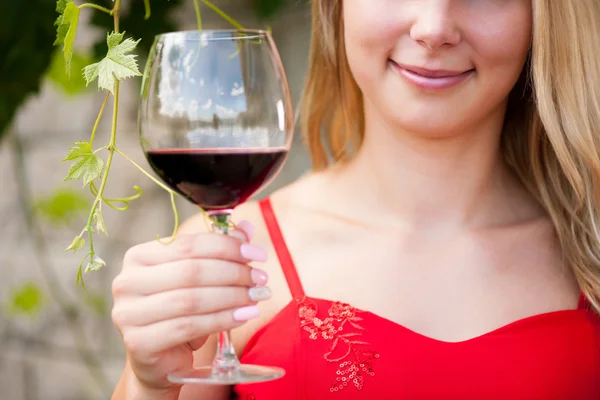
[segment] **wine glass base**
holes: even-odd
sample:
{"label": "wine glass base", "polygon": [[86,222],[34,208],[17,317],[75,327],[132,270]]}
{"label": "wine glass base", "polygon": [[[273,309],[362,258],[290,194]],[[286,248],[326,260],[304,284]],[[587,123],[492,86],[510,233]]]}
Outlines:
{"label": "wine glass base", "polygon": [[182,384],[198,384],[221,385],[232,385],[236,384],[264,382],[279,379],[285,375],[285,371],[281,368],[260,366],[247,364],[242,364],[236,369],[226,373],[216,373],[211,366],[195,368],[181,373],[168,375],[168,379],[171,383]]}

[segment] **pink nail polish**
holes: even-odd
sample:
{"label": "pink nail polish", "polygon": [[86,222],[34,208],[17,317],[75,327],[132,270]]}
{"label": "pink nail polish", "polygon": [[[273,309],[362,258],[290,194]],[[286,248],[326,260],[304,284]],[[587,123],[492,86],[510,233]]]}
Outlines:
{"label": "pink nail polish", "polygon": [[244,232],[246,236],[248,241],[251,241],[252,238],[254,233],[255,228],[254,227],[249,221],[243,220],[236,224],[236,227]]}
{"label": "pink nail polish", "polygon": [[243,257],[249,260],[254,261],[263,262],[267,260],[267,254],[265,250],[259,247],[249,244],[244,243],[241,246],[240,250]]}
{"label": "pink nail polish", "polygon": [[252,281],[257,285],[262,286],[266,284],[268,280],[268,276],[267,273],[261,270],[257,269],[252,269],[251,274]]}
{"label": "pink nail polish", "polygon": [[246,307],[240,308],[233,312],[233,316],[236,321],[240,322],[247,321],[254,318],[257,318],[260,314],[259,308],[256,306],[250,306]]}

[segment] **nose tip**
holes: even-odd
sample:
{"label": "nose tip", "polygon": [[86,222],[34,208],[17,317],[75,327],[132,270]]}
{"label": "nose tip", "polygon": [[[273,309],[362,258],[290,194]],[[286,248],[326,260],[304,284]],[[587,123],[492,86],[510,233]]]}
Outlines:
{"label": "nose tip", "polygon": [[445,46],[454,46],[461,42],[461,36],[455,21],[447,9],[431,9],[424,10],[422,14],[417,17],[411,29],[410,34],[414,41],[420,45],[430,50],[435,50]]}

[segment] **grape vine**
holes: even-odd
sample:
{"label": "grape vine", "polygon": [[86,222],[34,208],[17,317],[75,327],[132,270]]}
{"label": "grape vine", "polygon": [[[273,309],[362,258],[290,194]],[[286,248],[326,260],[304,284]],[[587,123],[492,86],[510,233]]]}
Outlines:
{"label": "grape vine", "polygon": [[[59,15],[55,23],[57,30],[55,45],[61,47],[68,75],[70,75],[74,44],[81,10],[88,8],[108,14],[113,17],[113,29],[106,37],[107,51],[105,56],[98,62],[86,66],[82,72],[87,85],[97,81],[98,88],[106,92],[105,97],[88,141],[75,141],[63,161],[71,161],[68,173],[64,180],[80,180],[84,187],[88,187],[94,199],[88,216],[86,225],[65,250],[76,252],[81,250],[88,245],[87,252],[79,264],[76,283],[85,287],[83,276],[85,272],[98,270],[106,265],[105,261],[98,255],[94,246],[94,234],[108,234],[104,222],[102,206],[105,205],[117,211],[127,211],[130,202],[139,198],[142,194],[142,189],[138,186],[133,187],[135,193],[128,197],[108,198],[104,194],[113,160],[116,154],[124,158],[169,194],[173,210],[175,222],[172,237],[166,243],[172,241],[178,231],[179,219],[175,198],[177,193],[158,180],[118,148],[116,142],[120,84],[125,79],[141,76],[136,56],[132,54],[140,41],[125,37],[125,33],[119,30],[120,20],[121,0],[115,0],[112,8],[89,2],[78,5],[72,0],[58,0],[56,9]],[[112,125],[108,145],[94,149],[94,143],[99,125],[111,96],[113,100],[112,115]],[[202,29],[200,6],[205,5],[239,30],[244,28],[209,0],[193,0],[195,9],[198,29]],[[144,0],[145,18],[149,18],[151,13],[150,0]],[[101,153],[107,153],[106,159],[99,157]]]}

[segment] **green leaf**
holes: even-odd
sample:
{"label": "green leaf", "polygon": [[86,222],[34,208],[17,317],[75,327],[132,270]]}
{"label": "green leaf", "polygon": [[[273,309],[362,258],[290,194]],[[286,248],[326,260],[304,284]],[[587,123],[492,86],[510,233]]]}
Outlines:
{"label": "green leaf", "polygon": [[92,259],[89,261],[86,267],[85,272],[86,273],[90,271],[96,271],[100,269],[105,266],[106,266],[106,262],[96,255],[93,255]]}
{"label": "green leaf", "polygon": [[123,41],[124,33],[113,33],[107,36],[108,51],[106,57],[99,62],[87,66],[84,70],[84,76],[88,85],[98,77],[98,88],[108,90],[114,93],[114,89],[116,81],[136,76],[141,76],[135,54],[129,54],[134,50],[139,42],[129,38]]}
{"label": "green leaf", "polygon": [[44,296],[42,291],[37,284],[30,282],[26,282],[18,288],[13,288],[7,306],[8,312],[13,315],[23,315],[31,317],[34,317],[39,314],[44,305]]}
{"label": "green leaf", "polygon": [[83,193],[69,188],[62,187],[56,190],[51,194],[36,201],[34,209],[39,215],[43,217],[51,223],[55,225],[68,224],[77,215],[87,210],[89,205],[87,200]]}
{"label": "green leaf", "polygon": [[101,209],[100,207],[97,207],[93,215],[93,222],[95,225],[96,231],[104,233],[106,235],[108,235],[105,226]]}
{"label": "green leaf", "polygon": [[57,36],[54,45],[58,46],[63,45],[62,49],[65,62],[67,75],[70,75],[72,54],[73,54],[73,47],[76,35],[80,11],[79,6],[78,8],[72,0],[58,0],[57,5],[57,12],[60,14],[55,23],[57,27]]}
{"label": "green leaf", "polygon": [[[48,71],[46,77],[66,94],[69,95],[76,95],[85,91],[87,86],[86,82],[82,74],[76,73],[71,76],[67,75],[65,62],[61,52],[58,51],[54,53],[52,61]],[[92,62],[92,58],[89,56],[75,51],[72,56],[71,64],[71,68],[77,72],[79,71],[83,71],[84,67],[88,65]]]}
{"label": "green leaf", "polygon": [[64,250],[67,251],[72,250],[74,253],[83,248],[85,244],[85,240],[80,236],[76,236],[68,248]]}
{"label": "green leaf", "polygon": [[67,34],[69,26],[63,24],[64,20],[64,13],[66,9],[67,2],[72,2],[72,0],[57,0],[56,11],[59,15],[56,20],[54,24],[57,30],[54,45],[63,45]]}
{"label": "green leaf", "polygon": [[91,146],[88,142],[82,141],[74,142],[75,146],[70,148],[66,158],[63,161],[75,160],[69,169],[68,174],[64,181],[78,179],[82,179],[85,186],[96,179],[101,175],[104,165],[103,160],[96,155],[92,150]]}
{"label": "green leaf", "polygon": [[76,286],[82,285],[80,286],[84,289],[86,288],[85,283],[83,277],[83,271],[82,273],[83,267],[83,263],[87,260],[91,253],[87,253],[85,257],[80,261],[77,272],[76,281]]}
{"label": "green leaf", "polygon": [[64,13],[67,3],[68,2],[73,1],[71,0],[58,0],[57,2],[56,11],[60,14]]}

